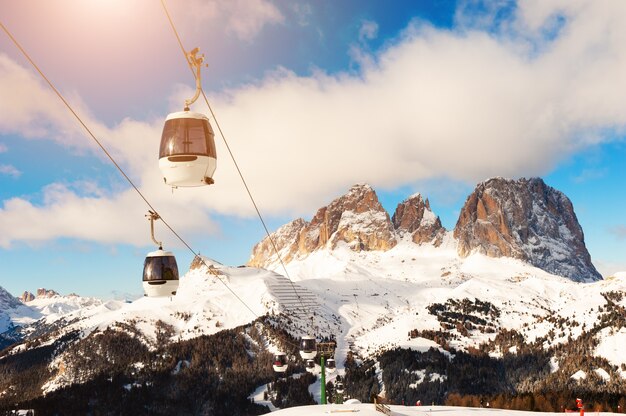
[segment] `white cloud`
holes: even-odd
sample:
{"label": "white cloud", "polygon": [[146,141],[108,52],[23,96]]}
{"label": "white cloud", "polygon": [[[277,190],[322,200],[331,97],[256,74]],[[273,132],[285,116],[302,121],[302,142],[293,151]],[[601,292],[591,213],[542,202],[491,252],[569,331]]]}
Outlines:
{"label": "white cloud", "polygon": [[284,21],[284,17],[280,11],[272,4],[263,0],[238,0],[230,3],[235,3],[234,10],[230,18],[230,27],[241,39],[248,40],[254,37],[265,25],[281,23]]}
{"label": "white cloud", "polygon": [[[416,22],[394,43],[368,61],[359,74],[329,75],[319,71],[306,78],[280,68],[256,84],[209,96],[235,155],[263,214],[310,214],[311,207],[321,206],[356,182],[369,182],[375,187],[393,188],[441,176],[471,184],[495,175],[511,177],[542,175],[577,150],[610,139],[604,132],[623,129],[626,124],[626,25],[626,2],[566,2],[532,15],[529,4],[545,9],[544,2],[522,4],[508,32],[496,35],[472,28],[459,32],[440,30]],[[156,157],[161,124],[127,119],[110,129],[85,112],[90,125],[163,216],[183,235],[197,236],[217,231],[209,219],[212,212],[228,215],[255,215],[250,203],[219,136],[216,184],[207,188],[170,190],[162,184]],[[66,185],[55,184],[46,189],[46,200],[39,205],[17,198],[5,201],[0,213],[0,246],[6,247],[18,241],[37,242],[62,236],[89,240],[143,244],[150,241],[143,215],[147,208],[133,191],[91,193],[87,195]],[[0,130],[47,137],[76,148],[94,148],[31,72],[0,56],[0,95],[15,97],[17,103],[0,102]],[[568,17],[557,38],[545,40],[539,49],[527,46],[538,38],[534,34],[557,10]],[[187,88],[173,101],[178,103],[190,95]],[[20,101],[25,87],[30,99]]]}
{"label": "white cloud", "polygon": [[359,40],[362,42],[366,40],[376,39],[378,32],[378,24],[373,21],[366,20],[363,21],[359,30]]}
{"label": "white cloud", "polygon": [[293,12],[299,25],[305,27],[303,26],[308,26],[311,24],[310,20],[313,13],[310,3],[294,3],[291,5],[291,9]]}
{"label": "white cloud", "polygon": [[626,225],[617,225],[609,229],[609,232],[614,235],[617,239],[624,240],[626,240]]}
{"label": "white cloud", "polygon": [[193,0],[182,3],[172,3],[172,7],[178,11],[184,19],[182,26],[189,22],[200,31],[211,25],[221,25],[240,39],[250,42],[265,26],[283,23],[286,18],[277,7],[267,0],[232,0],[228,1],[210,0]]}
{"label": "white cloud", "polygon": [[[148,209],[141,203],[133,190],[127,190],[117,194],[104,196],[105,191],[94,192],[100,195],[81,196],[67,185],[55,183],[45,187],[42,205],[36,205],[23,198],[13,198],[5,201],[0,209],[0,228],[4,230],[0,238],[0,248],[10,248],[17,240],[33,244],[61,237],[108,243],[124,242],[140,246],[151,245],[149,224],[145,217]],[[215,226],[201,206],[191,206],[174,201],[165,202],[153,197],[152,201],[158,208],[160,213],[175,230],[184,230],[187,238],[193,238],[199,235],[215,233]],[[164,242],[165,247],[181,246],[180,242],[167,229],[162,222],[157,222],[155,236]]]}
{"label": "white cloud", "polygon": [[13,166],[12,165],[0,164],[0,174],[2,174],[12,176],[16,178],[20,176],[23,173]]}
{"label": "white cloud", "polygon": [[[89,141],[84,139],[84,134],[74,118],[50,89],[39,79],[38,75],[17,64],[4,54],[0,54],[0,91],[3,97],[11,97],[11,99],[0,100],[0,114],[4,115],[0,119],[0,133],[9,134],[16,134],[29,138],[49,138],[59,143],[78,148],[86,148],[93,147]],[[82,104],[79,97],[75,94],[69,94],[68,98],[73,104],[78,112],[88,116],[89,112]],[[99,125],[94,119],[91,124]]]}

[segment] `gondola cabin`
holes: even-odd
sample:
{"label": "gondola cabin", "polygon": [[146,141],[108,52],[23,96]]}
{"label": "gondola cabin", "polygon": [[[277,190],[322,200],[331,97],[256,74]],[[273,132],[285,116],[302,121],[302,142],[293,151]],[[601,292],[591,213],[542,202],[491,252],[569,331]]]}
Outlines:
{"label": "gondola cabin", "polygon": [[214,133],[207,117],[202,114],[189,111],[173,112],[167,116],[162,133],[159,155],[159,166],[166,184],[173,187],[191,187],[214,184],[213,175],[216,169],[216,151],[214,139]]}
{"label": "gondola cabin", "polygon": [[179,275],[175,256],[170,252],[159,249],[160,250],[148,253],[144,262],[143,275],[143,280],[144,296],[154,297],[167,296],[171,296],[176,294],[179,284]]}
{"label": "gondola cabin", "polygon": [[336,392],[339,394],[343,394],[344,392],[344,387],[343,382],[339,381],[337,381],[335,387]]}
{"label": "gondola cabin", "polygon": [[306,362],[306,370],[309,372],[314,372],[315,370],[315,364],[314,360],[310,359],[309,358]]}
{"label": "gondola cabin", "polygon": [[325,365],[325,369],[330,373],[333,373],[336,369],[336,363],[334,359],[333,358],[329,358],[326,363]]}
{"label": "gondola cabin", "polygon": [[300,347],[300,354],[302,358],[306,360],[315,358],[317,354],[316,343],[315,337],[311,336],[303,336],[301,340]]}
{"label": "gondola cabin", "polygon": [[288,364],[286,355],[283,353],[278,353],[274,355],[273,367],[274,371],[278,373],[282,373],[286,372],[288,368]]}

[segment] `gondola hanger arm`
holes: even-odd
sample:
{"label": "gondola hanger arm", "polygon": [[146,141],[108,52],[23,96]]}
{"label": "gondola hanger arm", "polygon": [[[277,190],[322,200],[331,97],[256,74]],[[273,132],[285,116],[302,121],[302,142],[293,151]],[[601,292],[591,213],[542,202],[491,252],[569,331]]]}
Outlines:
{"label": "gondola hanger arm", "polygon": [[[204,61],[204,53],[198,56],[199,48],[195,47],[192,51],[186,53],[187,60],[190,67],[194,73],[196,81],[196,90],[195,94],[192,98],[185,100],[185,111],[189,111],[189,106],[195,102],[199,97],[202,90],[201,81],[201,68]],[[208,67],[208,63],[204,65]]]}
{"label": "gondola hanger arm", "polygon": [[155,212],[151,210],[147,211],[149,212],[146,216],[149,220],[150,221],[151,237],[152,241],[159,247],[159,250],[162,250],[162,242],[160,242],[155,239],[154,232],[154,221],[160,219],[160,216]]}

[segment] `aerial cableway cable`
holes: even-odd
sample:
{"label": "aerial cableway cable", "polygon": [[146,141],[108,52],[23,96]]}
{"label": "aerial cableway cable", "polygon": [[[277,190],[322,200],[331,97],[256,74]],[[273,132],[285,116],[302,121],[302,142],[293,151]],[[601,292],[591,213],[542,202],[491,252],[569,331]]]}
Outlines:
{"label": "aerial cableway cable", "polygon": [[[39,74],[48,85],[94,141],[100,148],[121,174],[146,204],[152,212],[158,214],[157,210],[144,195],[104,146],[60,92],[49,79],[15,38],[4,24],[0,20],[0,25],[3,30],[22,54]],[[200,259],[202,263],[229,291],[238,300],[250,311],[255,318],[259,318],[259,315],[253,311],[251,307],[245,303],[242,298],[235,293],[213,268],[208,265],[204,260],[174,229],[163,217],[159,215],[162,222],[176,237],[196,258]]]}
{"label": "aerial cableway cable", "polygon": [[[61,93],[30,56],[4,24],[0,21],[0,26],[17,48],[75,118],[124,178],[149,208],[153,212],[158,215],[163,223],[188,250],[221,282],[236,299],[250,311],[255,318],[261,317],[220,277],[218,272],[208,265],[205,261],[167,221],[160,215],[156,209],[110,153]],[[221,128],[205,93],[201,90],[202,94],[231,157],[248,195],[254,207],[273,248],[285,272],[293,291],[301,305],[303,312],[307,313],[302,298],[298,292],[279,253],[275,242],[270,233],[247,183]],[[162,4],[183,52],[187,56],[182,43],[165,5],[162,0]],[[296,346],[288,341],[289,345]]]}
{"label": "aerial cableway cable", "polygon": [[[303,297],[298,292],[292,279],[281,256],[274,239],[270,233],[265,221],[248,185],[248,184],[229,144],[214,111],[203,89],[199,90],[215,123],[217,129],[233,162],[236,171],[242,182],[250,200],[255,210],[273,250],[279,261],[285,274],[285,278],[289,281],[292,290],[300,305],[303,315],[310,315],[311,321],[311,331],[315,332],[315,326],[313,320],[313,316],[306,308]],[[184,58],[188,62],[188,53],[183,44],[181,38],[168,10],[164,0],[161,0],[162,7],[178,43]],[[285,354],[280,353],[276,355],[274,363],[274,370],[278,372],[285,372],[287,367]],[[315,336],[304,336],[299,346],[302,354],[303,343],[308,343],[315,346]],[[197,81],[197,74],[190,64],[190,71]],[[313,355],[312,351],[306,354],[304,355]]]}
{"label": "aerial cableway cable", "polygon": [[[307,310],[284,263],[273,237],[271,235],[265,221],[247,183],[223,132],[211,105],[210,104],[204,90],[200,90],[203,97],[227,150],[232,160],[238,174],[250,199],[274,251],[285,273],[285,277],[289,280],[293,291],[300,302],[303,313],[307,314]],[[165,3],[165,0],[161,0],[161,4],[186,61],[188,53],[183,44],[178,32]],[[194,77],[198,77],[191,66],[190,69]]]}

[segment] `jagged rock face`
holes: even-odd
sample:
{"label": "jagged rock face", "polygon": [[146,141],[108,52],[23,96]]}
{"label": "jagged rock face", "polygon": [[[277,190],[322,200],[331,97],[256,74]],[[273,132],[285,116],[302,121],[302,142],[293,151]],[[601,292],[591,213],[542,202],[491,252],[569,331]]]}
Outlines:
{"label": "jagged rock face", "polygon": [[[284,262],[288,262],[294,258],[297,254],[299,249],[298,245],[300,233],[308,225],[305,220],[299,218],[291,222],[280,227],[276,232],[272,233],[272,238],[281,257]],[[271,257],[274,252],[270,238],[266,238],[254,246],[251,258],[247,265],[254,267],[263,267],[268,257]]]}
{"label": "jagged rock face", "polygon": [[419,244],[432,242],[437,247],[440,245],[445,234],[445,230],[442,225],[440,219],[434,214],[430,208],[429,201],[425,201],[420,194],[415,194],[398,205],[392,218],[392,222],[395,229],[400,235],[411,234],[413,242]]}
{"label": "jagged rock face", "polygon": [[[389,250],[397,244],[396,234],[388,214],[381,205],[375,192],[369,185],[362,184],[353,186],[347,194],[334,200],[327,206],[320,208],[309,223],[300,218],[280,228],[272,236],[283,261],[287,262],[295,258],[305,257],[316,250],[324,248],[335,249],[338,245],[346,243],[353,251]],[[254,247],[248,266],[263,267],[277,260],[274,250],[269,239],[266,238]]]}
{"label": "jagged rock face", "polygon": [[37,288],[36,298],[51,298],[56,296],[60,296],[56,291],[52,290],[48,290],[44,288]]}
{"label": "jagged rock face", "polygon": [[24,303],[29,302],[35,299],[35,295],[30,292],[26,291],[18,298]]}
{"label": "jagged rock face", "polygon": [[464,257],[475,251],[494,257],[506,256],[520,259],[549,272],[569,278],[575,281],[594,281],[602,278],[593,265],[585,245],[583,232],[575,214],[570,200],[562,193],[548,186],[539,178],[512,180],[494,178],[479,184],[466,201],[454,230],[454,236],[458,241],[458,251],[460,256]]}
{"label": "jagged rock face", "polygon": [[303,247],[307,249],[311,247],[321,248],[329,244],[331,249],[335,249],[340,242],[346,242],[354,251],[388,250],[397,244],[392,225],[388,214],[381,205],[375,192],[369,185],[354,185],[347,194],[333,201],[326,207],[319,209],[302,236],[304,241]]}

